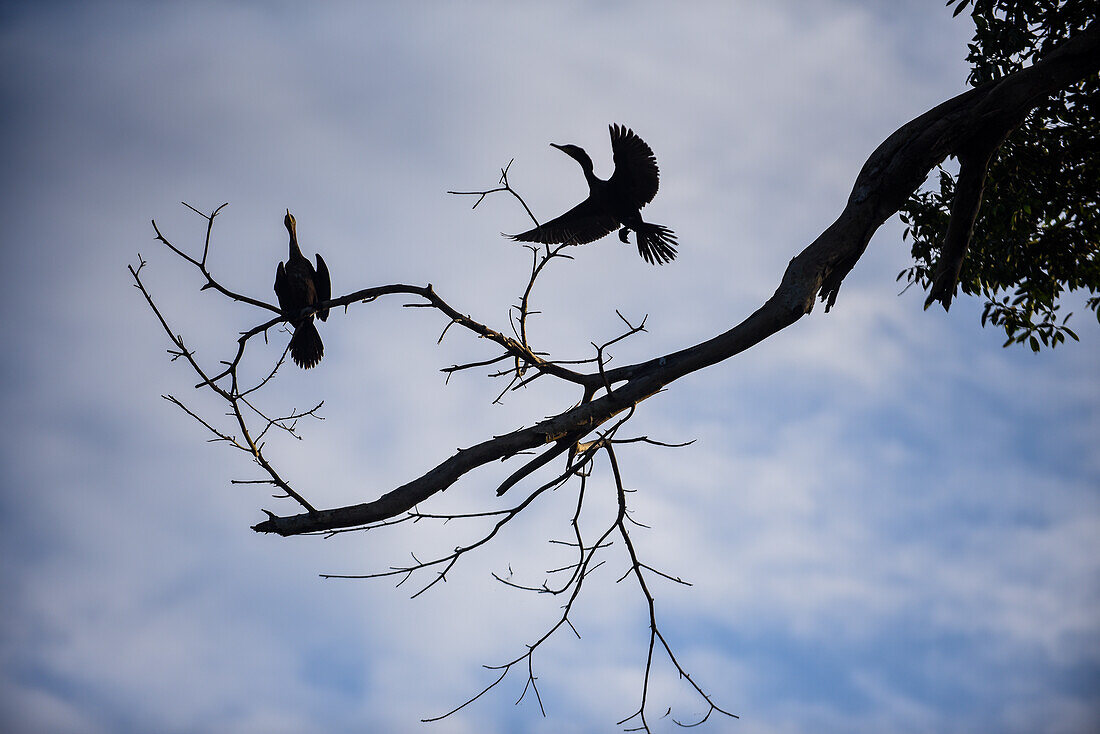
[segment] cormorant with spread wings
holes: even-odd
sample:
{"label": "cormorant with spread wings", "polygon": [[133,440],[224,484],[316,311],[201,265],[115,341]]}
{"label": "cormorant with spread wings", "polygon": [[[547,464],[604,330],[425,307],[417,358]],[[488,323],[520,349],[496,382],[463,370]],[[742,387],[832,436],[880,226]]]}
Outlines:
{"label": "cormorant with spread wings", "polygon": [[[294,330],[290,343],[290,351],[293,361],[301,368],[308,369],[317,365],[323,356],[323,344],[314,322],[313,313],[302,316],[302,312],[331,299],[330,275],[326,264],[320,254],[316,255],[317,268],[302,254],[297,239],[295,218],[287,211],[284,222],[290,236],[288,261],[278,264],[274,287],[283,315],[289,317]],[[327,320],[328,309],[317,310],[315,315],[323,321]]]}
{"label": "cormorant with spread wings", "polygon": [[606,181],[594,176],[592,160],[582,147],[574,145],[550,144],[578,161],[589,185],[589,197],[562,215],[526,232],[510,236],[513,240],[551,244],[585,244],[603,237],[621,227],[619,235],[621,241],[627,243],[630,229],[635,232],[639,253],[650,264],[664,264],[676,258],[676,237],[670,228],[642,221],[639,210],[653,199],[658,189],[659,173],[655,157],[650,147],[629,128],[615,124],[609,127],[615,166],[612,176]]}

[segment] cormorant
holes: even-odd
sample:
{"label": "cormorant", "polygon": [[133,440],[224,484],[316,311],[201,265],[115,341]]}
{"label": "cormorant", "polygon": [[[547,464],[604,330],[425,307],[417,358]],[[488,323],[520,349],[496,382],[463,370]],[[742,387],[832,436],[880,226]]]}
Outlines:
{"label": "cormorant", "polygon": [[[293,361],[301,368],[308,369],[317,365],[323,356],[323,344],[314,323],[313,314],[298,317],[303,311],[331,299],[331,286],[328,268],[320,253],[316,255],[317,269],[303,256],[297,240],[295,219],[287,209],[284,224],[289,233],[289,257],[285,264],[280,262],[277,268],[274,289],[284,316],[289,317],[294,330],[290,343],[290,351]],[[327,320],[328,308],[316,311],[316,316],[323,321]]]}
{"label": "cormorant", "polygon": [[564,214],[535,228],[517,235],[509,235],[513,240],[551,244],[561,243],[584,244],[599,239],[621,227],[619,234],[621,242],[628,243],[629,230],[635,231],[639,253],[650,264],[664,264],[676,258],[676,236],[665,226],[643,222],[639,210],[653,199],[658,189],[659,173],[655,157],[650,147],[629,128],[615,124],[609,126],[615,169],[609,180],[601,180],[594,175],[592,159],[580,146],[551,144],[577,161],[581,166],[590,189],[588,198]]}

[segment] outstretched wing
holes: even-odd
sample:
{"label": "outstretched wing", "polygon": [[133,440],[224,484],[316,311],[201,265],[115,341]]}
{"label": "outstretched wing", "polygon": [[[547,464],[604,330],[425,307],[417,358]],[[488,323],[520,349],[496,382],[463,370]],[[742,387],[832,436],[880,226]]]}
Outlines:
{"label": "outstretched wing", "polygon": [[289,290],[289,286],[283,261],[278,263],[274,287],[280,308],[285,315],[291,311],[291,296]]}
{"label": "outstretched wing", "polygon": [[562,215],[535,228],[519,234],[507,236],[516,241],[534,242],[546,244],[584,244],[600,239],[618,228],[619,224],[617,219],[595,204],[590,197]]}
{"label": "outstretched wing", "polygon": [[609,185],[614,188],[621,187],[622,191],[629,192],[634,204],[640,208],[652,201],[659,187],[659,171],[654,153],[648,145],[630,129],[617,124],[609,126],[615,166]]}
{"label": "outstretched wing", "polygon": [[[322,256],[318,253],[316,257],[317,266],[316,273],[314,280],[317,302],[324,302],[331,299],[331,286],[329,270]],[[329,313],[329,308],[318,310],[317,315],[322,321],[326,321]]]}

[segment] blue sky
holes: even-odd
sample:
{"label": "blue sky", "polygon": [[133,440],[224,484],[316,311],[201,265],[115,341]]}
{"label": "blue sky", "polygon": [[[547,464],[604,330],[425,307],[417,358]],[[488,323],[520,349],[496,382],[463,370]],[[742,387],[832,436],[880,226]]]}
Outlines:
{"label": "blue sky", "polygon": [[[490,578],[509,569],[534,584],[563,557],[547,540],[567,536],[572,500],[560,491],[420,599],[386,582],[321,580],[320,572],[370,572],[474,538],[480,528],[456,524],[324,539],[260,537],[248,529],[267,509],[294,510],[235,478],[256,478],[246,458],[215,444],[160,395],[170,393],[215,416],[220,406],[190,388],[195,378],[167,359],[165,337],[124,270],[143,255],[147,280],[178,331],[211,363],[229,354],[236,333],[267,318],[198,290],[201,281],[153,240],[150,218],[180,247],[200,248],[205,223],[177,202],[209,210],[228,200],[214,232],[214,271],[234,288],[270,300],[275,263],[285,255],[284,209],[294,211],[305,251],[325,254],[337,293],[393,282],[430,283],[458,308],[502,329],[527,273],[528,254],[498,235],[526,227],[523,211],[504,196],[471,206],[444,191],[489,186],[512,157],[511,180],[543,220],[576,203],[585,186],[576,165],[547,143],[585,145],[603,176],[611,169],[607,123],[629,124],[656,150],[662,189],[645,215],[677,230],[682,253],[673,265],[652,268],[612,237],[581,249],[539,283],[534,340],[561,357],[582,357],[618,331],[615,309],[650,328],[614,351],[621,364],[685,346],[729,328],[772,294],[787,261],[834,219],[864,159],[896,126],[964,89],[969,22],[930,2],[522,4],[38,3],[0,9],[5,281],[0,407],[7,420],[0,478],[0,611],[0,720],[10,732],[606,732],[636,708],[645,656],[644,599],[619,577],[625,560],[614,552],[590,581],[573,617],[584,638],[557,637],[535,659],[548,719],[528,699],[516,707],[520,676],[450,720],[421,725],[489,682],[482,667],[515,657],[558,615],[557,601],[515,592]],[[834,312],[814,314],[743,355],[686,378],[642,406],[632,430],[691,448],[621,451],[637,517],[652,527],[633,536],[647,563],[692,581],[692,588],[655,584],[659,617],[685,666],[740,721],[717,721],[708,730],[771,734],[807,732],[1089,732],[1100,722],[1100,398],[1098,330],[1077,317],[1082,341],[1039,355],[1000,348],[1003,335],[978,327],[979,303],[923,312],[919,292],[899,293],[894,277],[908,262],[898,220],[887,222],[844,285]],[[498,384],[469,372],[444,384],[438,368],[495,353],[454,331],[437,347],[441,318],[396,300],[358,306],[324,324],[325,361],[310,373],[285,369],[267,398],[278,408],[325,402],[324,421],[303,427],[304,441],[272,441],[280,467],[317,506],[369,500],[424,472],[455,449],[569,406],[578,396],[543,381],[493,407]],[[423,510],[493,509],[496,469],[466,478]],[[699,706],[661,667],[651,710],[690,717]]]}

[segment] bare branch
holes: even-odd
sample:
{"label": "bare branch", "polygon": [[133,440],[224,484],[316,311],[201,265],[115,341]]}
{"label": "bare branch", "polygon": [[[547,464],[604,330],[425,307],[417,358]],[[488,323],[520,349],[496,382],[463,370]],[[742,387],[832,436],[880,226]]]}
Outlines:
{"label": "bare branch", "polygon": [[190,409],[183,403],[172,395],[162,395],[161,397],[166,400],[177,406],[214,434],[216,441],[223,441],[243,450],[247,450],[246,447],[242,446],[231,436],[220,431]]}
{"label": "bare branch", "polygon": [[639,719],[641,727],[633,730],[651,731],[646,718],[646,708],[655,642],[659,640],[667,655],[681,678],[687,681],[700,697],[708,704],[709,708],[702,721],[706,720],[715,711],[733,719],[740,717],[719,707],[682,666],[658,626],[655,608],[655,599],[649,590],[642,570],[647,569],[665,578],[683,584],[682,580],[654,570],[640,561],[624,521],[627,516],[626,495],[618,463],[613,446],[609,443],[603,448],[607,455],[613,472],[619,505],[619,511],[615,526],[625,544],[631,563],[630,570],[635,576],[647,603],[651,632],[649,641],[641,701],[638,712],[617,723],[621,725],[635,718]]}
{"label": "bare branch", "polygon": [[[232,445],[251,454],[254,460],[271,478],[273,483],[283,491],[286,497],[292,498],[310,513],[316,512],[314,507],[285,482],[262,453],[262,447],[252,438],[246,421],[241,411],[242,398],[237,388],[236,365],[230,368],[231,385],[229,389],[225,389],[214,383],[196,359],[194,353],[186,349],[182,337],[174,333],[141,279],[140,272],[146,263],[139,257],[139,267],[127,266],[136,286],[140,290],[150,308],[177,349],[175,353],[177,357],[183,357],[202,380],[200,384],[206,386],[229,404],[231,411],[241,431],[241,439],[230,439]],[[189,413],[192,413],[176,399],[170,399]],[[222,433],[214,431],[220,440],[224,440]],[[207,422],[202,421],[209,429],[214,430]],[[212,221],[218,210],[209,218]],[[271,518],[275,515],[268,513]]]}
{"label": "bare branch", "polygon": [[199,290],[214,289],[231,299],[279,313],[280,309],[276,306],[229,290],[214,280],[207,268],[207,261],[209,253],[211,232],[215,218],[228,203],[223,203],[208,215],[200,211],[186,202],[180,202],[186,207],[206,219],[208,223],[202,259],[198,260],[188,255],[168,241],[160,231],[156,222],[152,220],[152,225],[156,234],[156,239],[165,245],[176,254],[199,269],[200,273],[206,278],[206,282]]}
{"label": "bare branch", "polygon": [[501,170],[500,185],[499,187],[487,190],[475,191],[448,191],[447,194],[458,195],[475,195],[479,197],[472,207],[475,208],[490,194],[500,192],[507,192],[514,196],[521,204],[529,216],[536,227],[538,227],[539,223],[526,203],[520,195],[514,190],[510,186],[507,179],[507,173],[515,159],[511,159],[507,165]]}

